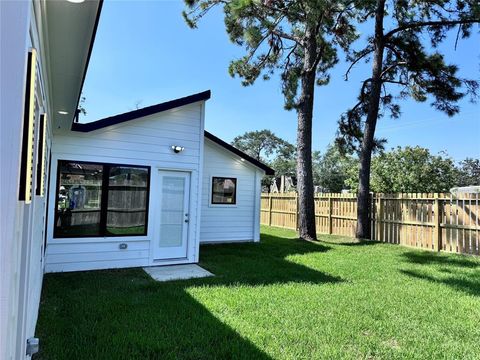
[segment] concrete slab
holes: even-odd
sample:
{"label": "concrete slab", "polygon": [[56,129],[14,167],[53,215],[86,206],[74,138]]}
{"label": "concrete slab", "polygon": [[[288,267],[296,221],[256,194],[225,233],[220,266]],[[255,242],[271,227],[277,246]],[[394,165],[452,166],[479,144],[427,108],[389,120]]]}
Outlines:
{"label": "concrete slab", "polygon": [[159,266],[145,267],[143,268],[145,272],[151,276],[154,280],[162,282],[176,280],[183,280],[195,278],[200,278],[213,276],[215,275],[195,264],[188,264],[184,265]]}

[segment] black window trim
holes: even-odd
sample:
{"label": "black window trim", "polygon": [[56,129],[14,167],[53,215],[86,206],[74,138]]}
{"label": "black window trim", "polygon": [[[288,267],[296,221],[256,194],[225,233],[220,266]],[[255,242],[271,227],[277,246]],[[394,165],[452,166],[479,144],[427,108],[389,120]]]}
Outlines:
{"label": "black window trim", "polygon": [[[64,159],[58,159],[57,162],[56,187],[55,194],[55,204],[53,220],[53,239],[91,238],[104,238],[127,237],[131,237],[148,236],[149,205],[150,195],[151,171],[151,166],[130,164],[110,163],[91,161],[84,161]],[[102,185],[101,189],[102,193],[101,197],[100,222],[99,226],[100,230],[100,235],[58,235],[56,224],[58,220],[58,212],[57,214],[59,193],[60,171],[62,162],[72,162],[82,164],[86,164],[99,165],[103,166],[103,170]],[[145,218],[145,228],[143,234],[106,234],[106,224],[108,208],[108,174],[111,167],[127,167],[147,169],[148,178],[147,185],[146,207]],[[106,207],[102,204],[107,204]]]}
{"label": "black window trim", "polygon": [[[225,206],[232,206],[237,205],[237,178],[235,177],[221,176],[212,176],[211,179],[211,189],[210,204],[216,206],[214,205]],[[233,201],[232,203],[218,202],[214,202],[214,179],[224,179],[224,180],[228,179],[233,181],[235,185],[235,190],[233,196]]]}

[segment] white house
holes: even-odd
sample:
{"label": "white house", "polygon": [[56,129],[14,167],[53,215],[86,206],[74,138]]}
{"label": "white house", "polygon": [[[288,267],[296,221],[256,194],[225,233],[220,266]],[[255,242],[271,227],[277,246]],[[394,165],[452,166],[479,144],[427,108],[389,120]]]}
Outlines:
{"label": "white house", "polygon": [[47,272],[86,270],[199,262],[199,243],[206,242],[259,241],[260,182],[263,175],[274,173],[271,169],[205,131],[205,102],[211,97],[208,91],[86,124],[76,123],[78,104],[102,7],[102,1],[58,0],[0,1],[1,49],[1,118],[0,277],[0,359],[22,359],[35,352],[35,331],[43,274]]}
{"label": "white house", "polygon": [[55,272],[198,262],[200,242],[259,241],[261,179],[266,173],[271,174],[271,169],[204,130],[205,101],[211,97],[207,91],[182,98],[85,124],[73,123],[70,130],[55,132],[52,142],[47,221],[46,272]]}

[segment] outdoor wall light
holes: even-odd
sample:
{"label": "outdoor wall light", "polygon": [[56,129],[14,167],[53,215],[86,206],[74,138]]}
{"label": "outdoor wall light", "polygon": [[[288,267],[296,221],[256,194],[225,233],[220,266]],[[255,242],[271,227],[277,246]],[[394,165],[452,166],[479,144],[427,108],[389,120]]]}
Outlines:
{"label": "outdoor wall light", "polygon": [[179,153],[183,151],[184,149],[185,148],[180,146],[174,145],[172,145],[171,148],[175,153]]}

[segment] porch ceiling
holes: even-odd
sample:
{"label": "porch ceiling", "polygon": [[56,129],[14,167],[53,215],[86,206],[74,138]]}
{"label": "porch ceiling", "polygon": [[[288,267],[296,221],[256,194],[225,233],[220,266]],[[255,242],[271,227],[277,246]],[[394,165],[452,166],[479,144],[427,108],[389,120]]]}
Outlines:
{"label": "porch ceiling", "polygon": [[[88,0],[82,3],[74,3],[64,0],[59,1],[43,1],[44,17],[43,23],[48,27],[44,30],[47,53],[47,66],[49,87],[52,110],[51,115],[55,129],[69,129],[76,111],[90,56],[102,4],[102,0]],[[63,115],[58,112],[63,111],[69,113]]]}

